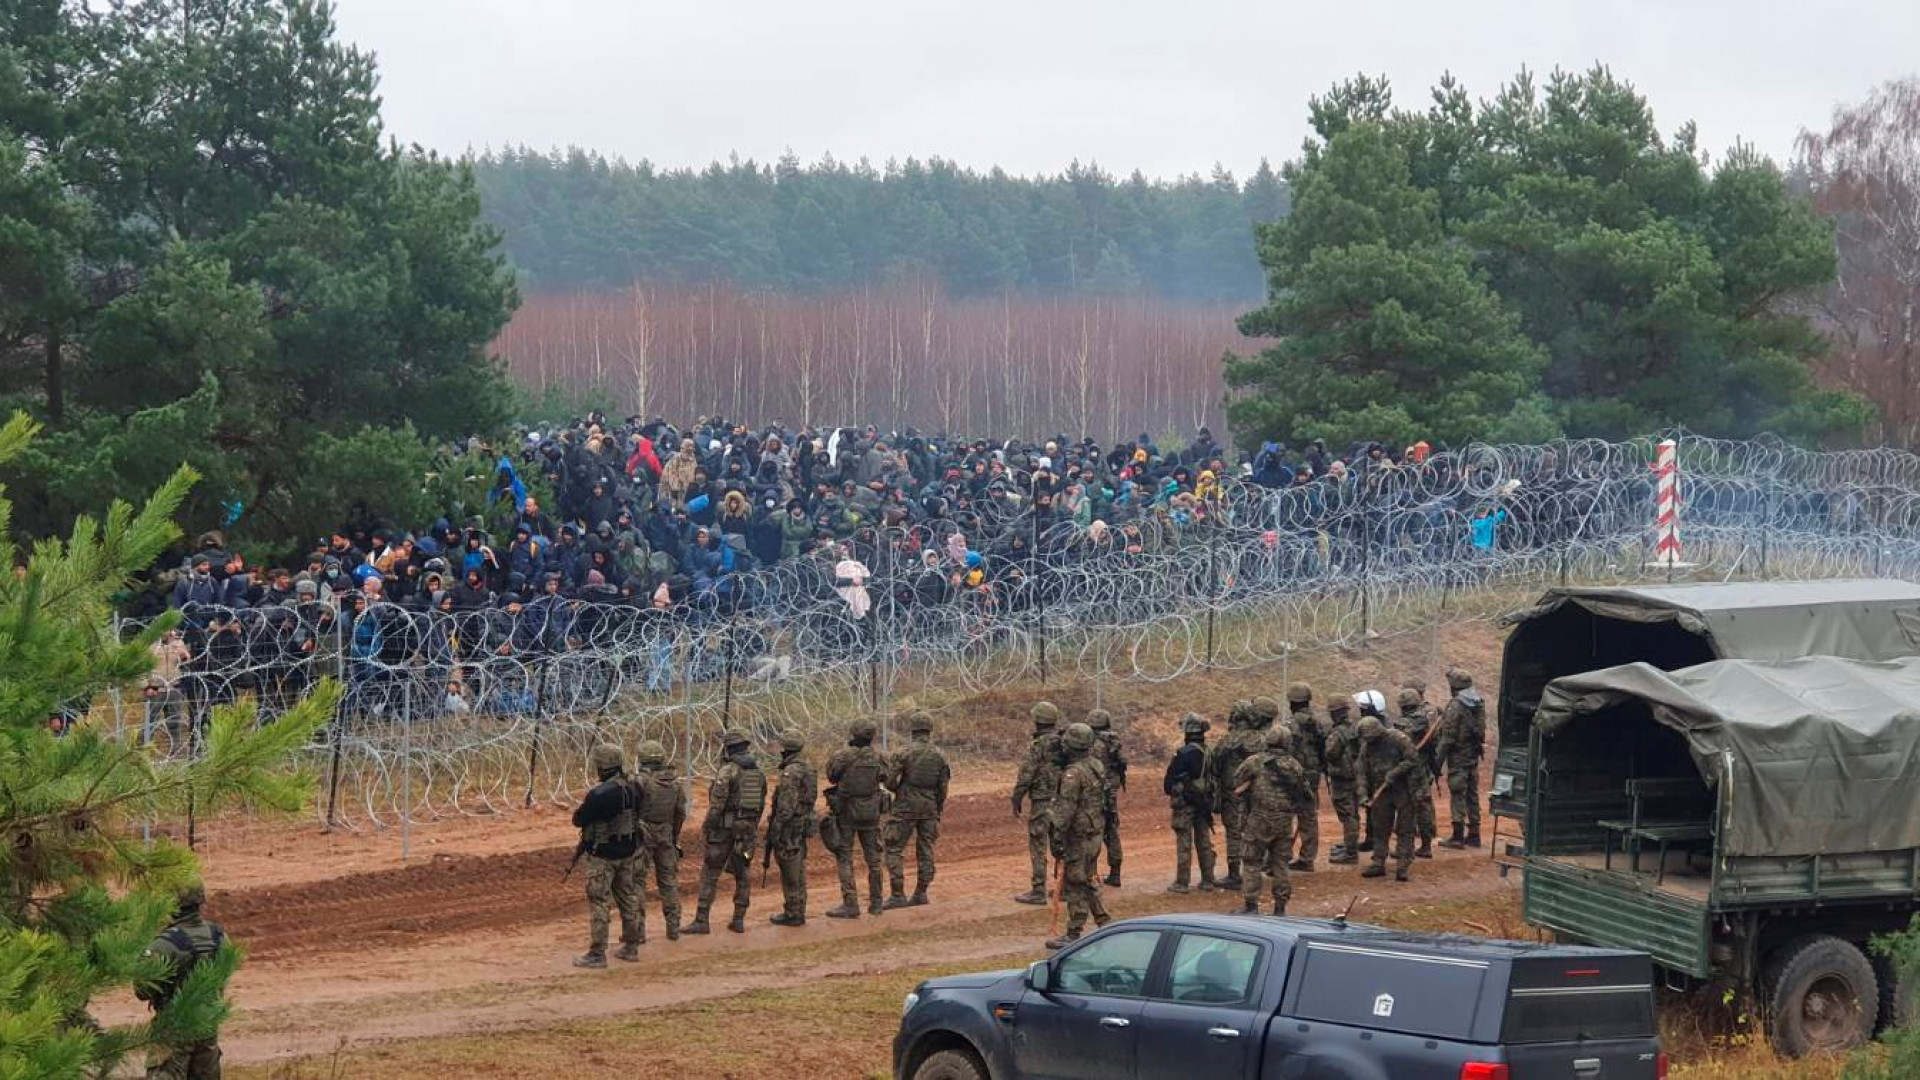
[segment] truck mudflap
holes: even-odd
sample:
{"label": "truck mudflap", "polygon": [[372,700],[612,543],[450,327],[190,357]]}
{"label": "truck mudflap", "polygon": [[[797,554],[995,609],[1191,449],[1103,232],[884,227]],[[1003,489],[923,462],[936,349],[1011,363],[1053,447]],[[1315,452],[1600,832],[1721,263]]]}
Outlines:
{"label": "truck mudflap", "polygon": [[1526,862],[1523,911],[1527,923],[1550,929],[1577,942],[1648,952],[1661,966],[1704,979],[1709,973],[1710,916],[1706,904],[1672,893],[1641,887],[1624,875],[1574,866],[1533,855]]}

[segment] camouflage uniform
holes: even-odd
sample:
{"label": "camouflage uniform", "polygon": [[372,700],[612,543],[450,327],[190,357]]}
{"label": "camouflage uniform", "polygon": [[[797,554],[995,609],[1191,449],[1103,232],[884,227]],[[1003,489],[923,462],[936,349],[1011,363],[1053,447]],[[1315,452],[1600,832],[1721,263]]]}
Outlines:
{"label": "camouflage uniform", "polygon": [[1214,891],[1215,854],[1212,839],[1212,800],[1205,735],[1208,725],[1207,720],[1190,712],[1181,722],[1186,743],[1174,754],[1163,780],[1163,790],[1170,800],[1172,829],[1176,835],[1176,879],[1168,888],[1168,892],[1185,893],[1189,888],[1191,867],[1197,848],[1201,891]]}
{"label": "camouflage uniform", "polygon": [[1440,733],[1436,739],[1436,758],[1444,764],[1449,791],[1452,836],[1442,847],[1481,847],[1479,794],[1478,787],[1480,760],[1484,753],[1486,730],[1486,707],[1484,699],[1473,685],[1472,676],[1459,669],[1451,669],[1446,675],[1453,694],[1442,716]]}
{"label": "camouflage uniform", "polygon": [[1432,842],[1437,836],[1437,822],[1433,791],[1435,775],[1433,756],[1437,734],[1437,718],[1417,687],[1409,686],[1400,690],[1398,700],[1400,715],[1391,725],[1406,735],[1415,747],[1419,768],[1410,793],[1416,820],[1416,833],[1419,843],[1416,856],[1426,858],[1432,858]]}
{"label": "camouflage uniform", "polygon": [[1016,818],[1021,817],[1023,800],[1028,804],[1027,824],[1031,874],[1031,890],[1014,898],[1016,902],[1043,905],[1048,902],[1047,886],[1048,862],[1051,846],[1049,805],[1057,793],[1060,778],[1062,750],[1054,729],[1060,718],[1060,711],[1050,702],[1042,701],[1033,706],[1030,713],[1035,729],[1033,740],[1021,766],[1012,797],[1012,810]]}
{"label": "camouflage uniform", "polygon": [[817,780],[813,766],[803,756],[805,737],[797,730],[789,730],[781,736],[782,759],[768,823],[768,842],[779,869],[783,901],[783,910],[769,919],[773,925],[799,927],[806,922],[807,889],[805,868],[808,838],[817,828],[814,816],[817,796]]}
{"label": "camouflage uniform", "polygon": [[697,918],[683,930],[690,934],[708,934],[709,912],[716,895],[718,879],[725,872],[735,877],[734,913],[727,929],[744,934],[744,918],[751,899],[751,868],[760,816],[766,805],[767,781],[752,753],[746,735],[728,730],[721,738],[729,758],[709,786],[707,813],[702,829],[705,850],[699,882]]}
{"label": "camouflage uniform", "polygon": [[1357,774],[1358,737],[1351,720],[1351,700],[1342,694],[1329,701],[1329,718],[1325,741],[1324,765],[1331,804],[1341,825],[1342,841],[1329,854],[1329,863],[1351,864],[1358,861],[1360,816]]}
{"label": "camouflage uniform", "polygon": [[[137,989],[138,996],[157,1012],[169,1003],[187,977],[198,964],[215,956],[227,941],[222,927],[201,917],[205,895],[203,886],[193,885],[181,890],[175,917],[147,948],[146,955],[164,958],[170,971],[158,986]],[[222,1055],[216,1037],[176,1046],[156,1045],[148,1052],[147,1080],[220,1080]]]}
{"label": "camouflage uniform", "polygon": [[1290,868],[1297,871],[1313,871],[1319,848],[1319,793],[1322,777],[1326,772],[1327,723],[1313,708],[1311,688],[1302,682],[1288,686],[1287,698],[1291,711],[1289,721],[1293,734],[1291,752],[1301,768],[1307,795],[1296,814],[1294,834],[1298,842],[1297,853],[1290,852]]}
{"label": "camouflage uniform", "polygon": [[1418,782],[1421,769],[1413,742],[1402,732],[1385,726],[1377,716],[1367,715],[1358,726],[1360,745],[1357,770],[1359,785],[1371,798],[1371,804],[1364,804],[1372,821],[1372,832],[1376,841],[1372,854],[1372,863],[1362,874],[1366,877],[1384,876],[1388,837],[1393,836],[1396,880],[1408,880],[1413,857],[1415,826],[1412,785]]}
{"label": "camouflage uniform", "polygon": [[1107,785],[1107,798],[1104,828],[1104,844],[1109,872],[1104,882],[1108,887],[1121,887],[1121,871],[1123,855],[1118,795],[1125,789],[1127,761],[1118,735],[1111,730],[1111,715],[1103,709],[1094,709],[1088,714],[1088,723],[1097,739],[1096,754],[1102,764]]}
{"label": "camouflage uniform", "polygon": [[854,845],[858,843],[867,869],[869,914],[877,915],[882,912],[883,858],[880,830],[888,798],[882,786],[887,764],[870,744],[877,733],[877,724],[863,720],[851,725],[849,745],[833,753],[827,765],[828,788],[826,794],[832,826],[829,844],[835,855],[843,904],[827,912],[829,918],[855,918],[860,914],[854,875]]}
{"label": "camouflage uniform", "polygon": [[1303,772],[1292,752],[1293,732],[1284,725],[1266,732],[1264,750],[1241,763],[1234,776],[1233,798],[1243,806],[1243,912],[1257,913],[1263,872],[1272,878],[1273,915],[1283,915],[1291,895],[1287,855],[1291,846],[1294,821],[1300,806],[1310,798]]}
{"label": "camouflage uniform", "polygon": [[[1242,700],[1234,702],[1228,717],[1229,732],[1213,750],[1209,760],[1211,790],[1222,795],[1231,790],[1233,778],[1240,764],[1261,748],[1261,738],[1253,729],[1253,708],[1251,702]],[[1228,889],[1239,888],[1241,881],[1241,832],[1240,807],[1235,799],[1218,798],[1215,806],[1223,831],[1227,873],[1220,886]]]}
{"label": "camouflage uniform", "polygon": [[1101,927],[1110,920],[1099,895],[1098,860],[1103,839],[1107,784],[1102,764],[1093,752],[1098,740],[1089,726],[1078,723],[1069,726],[1061,741],[1068,759],[1057,794],[1050,807],[1052,855],[1062,862],[1062,892],[1069,919],[1064,936],[1046,942],[1048,949],[1057,949],[1079,938],[1089,916]]}
{"label": "camouflage uniform", "polygon": [[638,960],[638,947],[645,939],[633,857],[638,847],[639,811],[645,792],[623,774],[620,749],[604,744],[593,749],[590,760],[600,780],[587,794],[572,816],[573,824],[582,831],[578,851],[586,856],[586,893],[590,914],[589,950],[573,962],[578,967],[605,967],[612,907],[618,906],[621,923],[621,947],[616,955],[620,960]]}
{"label": "camouflage uniform", "polygon": [[[931,744],[932,718],[924,710],[914,710],[907,723],[912,741],[889,762],[885,782],[895,799],[885,838],[885,851],[890,890],[887,908],[923,905],[928,902],[926,893],[936,873],[935,849],[951,777],[951,767],[942,753]],[[905,851],[909,840],[915,841],[916,865],[916,888],[910,899],[905,895]]]}
{"label": "camouflage uniform", "polygon": [[671,941],[679,938],[682,914],[679,882],[680,838],[689,810],[689,794],[668,764],[663,745],[651,739],[640,746],[641,773],[635,780],[645,793],[640,808],[639,842],[634,861],[638,911],[642,940],[644,936],[646,882],[651,874],[660,895],[666,936]]}

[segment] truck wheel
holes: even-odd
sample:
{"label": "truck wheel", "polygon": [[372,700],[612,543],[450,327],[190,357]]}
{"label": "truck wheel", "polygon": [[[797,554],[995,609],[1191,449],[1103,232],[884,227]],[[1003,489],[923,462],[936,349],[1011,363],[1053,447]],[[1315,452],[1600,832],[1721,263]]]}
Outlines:
{"label": "truck wheel", "polygon": [[1812,935],[1793,940],[1776,952],[1767,966],[1760,988],[1766,1012],[1769,1034],[1776,1050],[1791,1057],[1846,1051],[1870,1041],[1879,1012],[1880,992],[1871,963],[1857,947],[1832,935]]}
{"label": "truck wheel", "polygon": [[959,1050],[944,1050],[931,1055],[915,1070],[912,1080],[989,1080],[987,1070],[971,1053]]}
{"label": "truck wheel", "polygon": [[1920,1017],[1920,989],[1900,979],[1890,959],[1876,955],[1871,961],[1880,991],[1879,1013],[1875,1029],[1876,1036],[1892,1028],[1911,1028]]}

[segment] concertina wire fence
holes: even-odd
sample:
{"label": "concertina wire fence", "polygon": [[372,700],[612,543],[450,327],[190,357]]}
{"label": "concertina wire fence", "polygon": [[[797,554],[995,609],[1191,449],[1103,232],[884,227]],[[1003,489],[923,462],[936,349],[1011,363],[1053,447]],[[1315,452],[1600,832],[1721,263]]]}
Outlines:
{"label": "concertina wire fence", "polygon": [[[949,590],[923,571],[921,549],[944,553],[950,522],[892,530],[855,553],[869,566],[871,611],[857,619],[835,587],[833,561],[807,557],[724,578],[723,590],[664,609],[578,602],[445,614],[382,604],[303,636],[296,613],[284,608],[234,612],[168,692],[113,694],[113,723],[149,739],[161,754],[189,754],[210,707],[253,694],[265,723],[323,675],[346,685],[340,711],[304,761],[321,779],[316,812],[332,827],[381,827],[464,814],[489,814],[576,798],[590,746],[658,739],[688,776],[716,765],[722,727],[744,727],[758,740],[795,726],[830,746],[855,715],[875,714],[890,738],[890,703],[905,688],[922,700],[953,699],[1020,681],[1092,681],[1099,695],[1131,681],[1169,681],[1205,667],[1239,668],[1285,661],[1292,653],[1487,617],[1544,586],[1674,579],[1675,570],[1652,562],[1653,438],[1629,442],[1565,441],[1539,446],[1474,446],[1412,466],[1358,474],[1343,485],[1276,490],[1229,485],[1201,520],[1146,515],[1099,538],[1066,524],[1022,539],[1028,550],[1006,557],[1010,536],[968,538],[971,548],[1004,552],[989,590]],[[1890,449],[1814,453],[1773,441],[1739,442],[1679,438],[1685,580],[1888,576],[1920,580],[1920,456]],[[1491,550],[1472,543],[1472,519],[1498,506],[1508,515]],[[447,690],[457,675],[468,710],[449,710]],[[369,618],[378,633],[354,633]]]}

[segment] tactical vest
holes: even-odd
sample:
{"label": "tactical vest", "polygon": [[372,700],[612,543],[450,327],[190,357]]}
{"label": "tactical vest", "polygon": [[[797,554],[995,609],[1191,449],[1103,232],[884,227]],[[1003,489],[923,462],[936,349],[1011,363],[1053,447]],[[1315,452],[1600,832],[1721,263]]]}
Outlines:
{"label": "tactical vest", "polygon": [[622,777],[604,782],[616,785],[621,801],[621,809],[611,818],[592,822],[583,829],[583,839],[590,849],[612,842],[623,842],[631,839],[636,830],[637,818],[634,805],[643,796],[632,780]]}
{"label": "tactical vest", "polygon": [[915,746],[909,750],[909,760],[902,779],[905,786],[932,794],[937,793],[942,776],[943,758],[930,746]]}
{"label": "tactical vest", "polygon": [[672,825],[680,800],[680,789],[678,781],[673,776],[662,774],[647,774],[638,782],[644,794],[640,820],[646,826],[657,828],[668,828]]}
{"label": "tactical vest", "polygon": [[1310,710],[1302,709],[1294,712],[1289,719],[1295,733],[1293,748],[1294,755],[1306,773],[1317,775],[1326,771],[1326,748],[1320,723]]}
{"label": "tactical vest", "polygon": [[1032,803],[1037,804],[1051,801],[1058,793],[1062,768],[1058,763],[1058,755],[1061,749],[1057,734],[1049,732],[1035,736],[1029,751],[1029,756],[1032,766],[1028,797]]}
{"label": "tactical vest", "polygon": [[171,1000],[193,970],[201,963],[218,953],[226,939],[224,933],[217,925],[202,921],[192,926],[172,925],[162,932],[161,938],[184,957],[162,982],[153,1003],[156,1008],[164,1005]]}
{"label": "tactical vest", "polygon": [[839,794],[844,799],[862,799],[872,797],[878,793],[882,767],[877,755],[868,746],[855,749],[853,756],[844,769],[838,783]]}
{"label": "tactical vest", "polygon": [[1335,724],[1326,739],[1325,770],[1329,777],[1340,780],[1352,780],[1356,775],[1354,756],[1355,730],[1351,725]]}
{"label": "tactical vest", "polygon": [[736,765],[733,814],[738,819],[757,820],[764,809],[767,790],[766,778],[758,767],[740,766]]}

